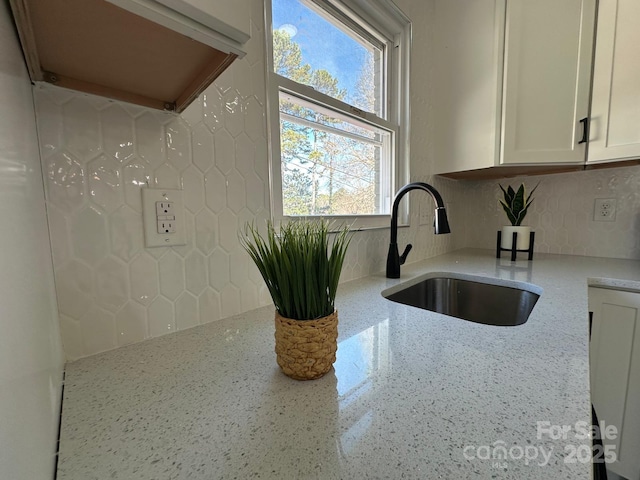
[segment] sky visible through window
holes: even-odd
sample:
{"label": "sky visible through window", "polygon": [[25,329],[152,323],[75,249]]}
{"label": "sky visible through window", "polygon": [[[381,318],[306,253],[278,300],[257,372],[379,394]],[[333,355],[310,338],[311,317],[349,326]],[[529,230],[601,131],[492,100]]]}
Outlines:
{"label": "sky visible through window", "polygon": [[[384,213],[386,209],[386,198],[382,191],[390,179],[386,173],[389,160],[388,148],[390,135],[386,131],[352,116],[349,109],[341,110],[340,105],[324,106],[315,95],[297,92],[297,87],[289,85],[289,90],[279,89],[280,144],[283,214],[289,216],[322,215],[367,215]],[[339,22],[327,20],[324,13],[308,7],[301,0],[272,0],[273,56],[273,71],[280,76],[311,87],[317,92],[345,102],[362,110],[380,115],[381,93],[380,68],[382,51],[375,46],[338,28]]]}
{"label": "sky visible through window", "polygon": [[303,62],[309,64],[313,70],[326,70],[334,77],[338,79],[339,87],[348,91],[346,101],[350,104],[357,87],[358,78],[365,67],[368,52],[365,47],[303,5],[297,0],[272,0],[272,26],[274,30],[280,30],[286,32],[299,45],[302,52]]}

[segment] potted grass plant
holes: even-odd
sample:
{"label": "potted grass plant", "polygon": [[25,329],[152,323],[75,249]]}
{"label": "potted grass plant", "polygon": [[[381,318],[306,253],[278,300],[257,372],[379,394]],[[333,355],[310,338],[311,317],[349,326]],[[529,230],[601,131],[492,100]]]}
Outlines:
{"label": "potted grass plant", "polygon": [[275,306],[275,348],[278,364],[286,375],[299,380],[319,378],[330,370],[334,362],[337,348],[338,316],[335,306],[335,299],[346,252],[351,239],[351,234],[346,226],[332,234],[326,221],[305,220],[286,223],[277,228],[271,223],[267,224],[266,233],[262,236],[254,224],[247,224],[241,242],[262,275]]}
{"label": "potted grass plant", "polygon": [[521,225],[533,200],[532,195],[538,187],[538,184],[527,195],[525,185],[521,184],[516,192],[510,185],[506,189],[500,184],[504,199],[499,201],[512,225],[502,227],[501,242],[501,248],[506,249],[512,249],[513,239],[513,232],[518,233],[517,237],[516,250],[525,250],[529,249],[531,227]]}

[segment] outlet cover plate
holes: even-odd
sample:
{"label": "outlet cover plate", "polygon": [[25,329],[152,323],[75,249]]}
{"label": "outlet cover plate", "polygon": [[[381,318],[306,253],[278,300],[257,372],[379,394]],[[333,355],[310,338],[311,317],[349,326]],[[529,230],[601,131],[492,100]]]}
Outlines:
{"label": "outlet cover plate", "polygon": [[[186,238],[184,220],[185,216],[184,212],[183,193],[181,190],[173,189],[162,189],[142,188],[142,206],[145,247],[152,247],[175,246],[186,244]],[[158,218],[156,206],[156,202],[172,202],[173,206],[174,224],[175,232],[171,233],[158,233]]]}
{"label": "outlet cover plate", "polygon": [[594,200],[594,216],[593,220],[599,222],[614,222],[616,217],[617,205],[617,199],[613,198],[599,198]]}

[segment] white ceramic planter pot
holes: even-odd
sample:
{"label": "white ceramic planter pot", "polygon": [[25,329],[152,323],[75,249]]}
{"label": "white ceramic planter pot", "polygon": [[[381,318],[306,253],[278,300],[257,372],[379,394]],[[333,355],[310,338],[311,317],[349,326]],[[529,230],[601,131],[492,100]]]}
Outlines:
{"label": "white ceramic planter pot", "polygon": [[527,226],[503,226],[501,233],[501,248],[511,250],[512,248],[513,233],[517,232],[518,236],[517,237],[516,250],[528,250],[530,245],[530,237],[531,227]]}

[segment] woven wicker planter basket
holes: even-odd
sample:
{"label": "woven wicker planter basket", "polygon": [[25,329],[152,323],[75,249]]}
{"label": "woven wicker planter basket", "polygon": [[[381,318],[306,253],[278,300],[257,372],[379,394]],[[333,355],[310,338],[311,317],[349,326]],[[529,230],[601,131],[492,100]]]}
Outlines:
{"label": "woven wicker planter basket", "polygon": [[336,358],[338,329],[338,314],[335,310],[331,315],[315,320],[295,320],[282,317],[276,311],[275,318],[275,348],[278,364],[286,375],[297,380],[308,380],[321,377],[330,370]]}

